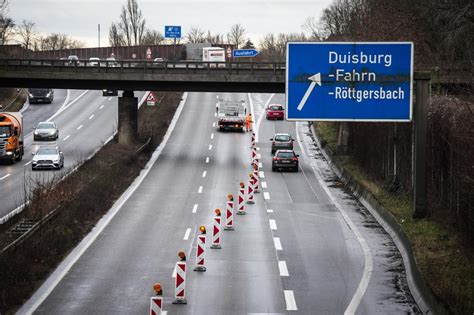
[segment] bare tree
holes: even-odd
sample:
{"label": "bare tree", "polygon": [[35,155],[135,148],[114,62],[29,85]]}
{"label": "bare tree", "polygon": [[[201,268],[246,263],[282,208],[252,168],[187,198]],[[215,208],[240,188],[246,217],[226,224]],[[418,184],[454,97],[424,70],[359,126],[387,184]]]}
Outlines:
{"label": "bare tree", "polygon": [[125,41],[123,35],[120,31],[119,28],[116,23],[112,23],[109,29],[109,42],[110,46],[115,47],[123,46],[125,45]]}
{"label": "bare tree", "polygon": [[83,43],[77,40],[71,38],[67,35],[62,33],[51,33],[51,34],[40,39],[41,44],[40,46],[41,50],[59,50],[84,47]]}
{"label": "bare tree", "polygon": [[8,1],[6,0],[0,0],[0,45],[2,45],[6,44],[13,34],[15,25],[14,20],[8,16],[7,17],[8,5]]}
{"label": "bare tree", "polygon": [[200,27],[192,26],[185,36],[189,43],[201,43],[205,42],[205,33]]}
{"label": "bare tree", "polygon": [[126,5],[123,5],[120,17],[119,28],[121,31],[128,46],[135,45],[140,45],[142,39],[144,34],[145,28],[145,20],[141,11],[138,6],[137,0],[127,0]]}
{"label": "bare tree", "polygon": [[309,33],[310,38],[308,39],[315,41],[321,41],[321,32],[320,28],[319,23],[315,17],[309,16],[305,21],[302,26],[303,30]]}
{"label": "bare tree", "polygon": [[18,30],[19,41],[22,46],[26,49],[30,49],[33,44],[34,46],[34,43],[36,39],[37,33],[35,29],[35,23],[30,21],[23,20],[21,25],[19,25]]}
{"label": "bare tree", "polygon": [[227,34],[227,38],[228,42],[234,45],[234,48],[238,48],[244,45],[246,32],[244,28],[243,28],[241,24],[234,24],[231,28],[230,32]]}
{"label": "bare tree", "polygon": [[205,41],[212,44],[220,44],[224,43],[224,35],[218,33],[213,35],[209,29],[205,37]]}
{"label": "bare tree", "polygon": [[158,45],[164,42],[164,37],[162,33],[156,30],[152,30],[148,29],[145,33],[142,39],[141,45]]}

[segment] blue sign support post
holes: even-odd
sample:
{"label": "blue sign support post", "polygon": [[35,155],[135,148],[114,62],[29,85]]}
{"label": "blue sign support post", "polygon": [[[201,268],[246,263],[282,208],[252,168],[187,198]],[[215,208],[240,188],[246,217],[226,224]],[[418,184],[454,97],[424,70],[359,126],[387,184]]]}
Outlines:
{"label": "blue sign support post", "polygon": [[286,119],[291,120],[336,121],[391,121],[406,122],[412,119],[413,54],[413,42],[354,42],[350,43],[340,42],[320,42],[316,43],[287,43],[286,91]]}

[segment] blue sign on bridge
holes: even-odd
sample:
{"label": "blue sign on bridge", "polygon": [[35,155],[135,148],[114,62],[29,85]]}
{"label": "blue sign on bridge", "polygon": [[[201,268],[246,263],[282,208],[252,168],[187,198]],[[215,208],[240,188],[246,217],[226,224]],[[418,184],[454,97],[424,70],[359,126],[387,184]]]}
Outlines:
{"label": "blue sign on bridge", "polygon": [[412,117],[413,48],[413,42],[379,42],[369,43],[320,42],[316,43],[287,43],[286,86],[286,118],[290,120],[367,121],[411,121]]}
{"label": "blue sign on bridge", "polygon": [[258,55],[260,53],[255,49],[235,49],[237,50],[233,50],[233,56],[234,58],[243,57],[254,57]]}
{"label": "blue sign on bridge", "polygon": [[181,38],[181,26],[165,26],[165,38]]}

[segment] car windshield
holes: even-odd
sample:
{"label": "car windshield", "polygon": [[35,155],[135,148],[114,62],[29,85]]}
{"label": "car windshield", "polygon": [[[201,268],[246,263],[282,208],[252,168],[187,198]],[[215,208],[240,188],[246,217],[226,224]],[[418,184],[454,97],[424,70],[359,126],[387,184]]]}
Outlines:
{"label": "car windshield", "polygon": [[270,108],[272,110],[281,110],[284,108],[280,105],[271,105]]}
{"label": "car windshield", "polygon": [[37,129],[54,129],[54,124],[50,123],[40,123],[39,125],[38,123]]}
{"label": "car windshield", "polygon": [[10,137],[11,133],[11,127],[9,126],[0,126],[0,138],[5,138]]}
{"label": "car windshield", "polygon": [[29,89],[29,92],[32,94],[47,94],[49,91],[49,89]]}
{"label": "car windshield", "polygon": [[283,158],[293,158],[294,156],[293,152],[279,152],[277,155],[278,157]]}
{"label": "car windshield", "polygon": [[290,136],[288,135],[276,135],[275,137],[275,141],[290,141]]}
{"label": "car windshield", "polygon": [[41,148],[37,151],[37,155],[53,155],[58,154],[58,153],[57,149],[53,148]]}

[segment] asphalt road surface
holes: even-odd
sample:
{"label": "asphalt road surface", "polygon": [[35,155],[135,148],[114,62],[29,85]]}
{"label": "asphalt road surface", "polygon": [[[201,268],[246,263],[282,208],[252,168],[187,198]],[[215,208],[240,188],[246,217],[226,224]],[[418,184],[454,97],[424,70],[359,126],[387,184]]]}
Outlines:
{"label": "asphalt road surface", "polygon": [[[26,104],[23,114],[25,132],[24,136],[25,152],[23,160],[13,165],[3,163],[0,167],[0,183],[2,192],[0,198],[0,219],[6,216],[25,202],[25,191],[29,192],[38,184],[60,176],[88,157],[104,143],[107,139],[113,135],[117,125],[117,97],[102,97],[102,91],[60,90],[55,90],[55,98],[52,104]],[[31,164],[32,154],[41,145],[50,145],[57,146],[63,151],[65,158],[65,167],[62,171],[48,170],[31,172]],[[55,141],[33,141],[33,131],[39,121],[53,120],[57,125],[59,130],[59,139]],[[144,93],[136,93],[139,97]]]}
{"label": "asphalt road surface", "polygon": [[[73,251],[18,313],[23,314],[147,314],[154,282],[161,282],[164,293],[165,309],[171,314],[286,314],[292,312],[302,314],[374,314],[417,313],[417,307],[408,291],[401,258],[392,241],[371,216],[339,183],[313,144],[306,125],[261,119],[263,106],[269,102],[284,103],[283,95],[190,93],[175,127],[161,154],[138,186],[132,186],[84,241]],[[235,231],[222,231],[222,249],[210,249],[211,235],[207,235],[206,258],[207,272],[194,273],[197,228],[204,224],[210,233],[215,208],[224,209],[227,193],[237,194],[239,182],[247,179],[250,168],[250,133],[220,132],[216,130],[214,112],[217,98],[247,99],[252,105],[258,132],[258,148],[262,157],[261,190],[254,205],[246,205],[247,215],[234,217]],[[289,132],[296,138],[295,151],[301,155],[299,173],[271,172],[270,139],[275,132]],[[188,267],[186,289],[187,305],[174,305],[174,268],[179,250],[186,251]]]}

